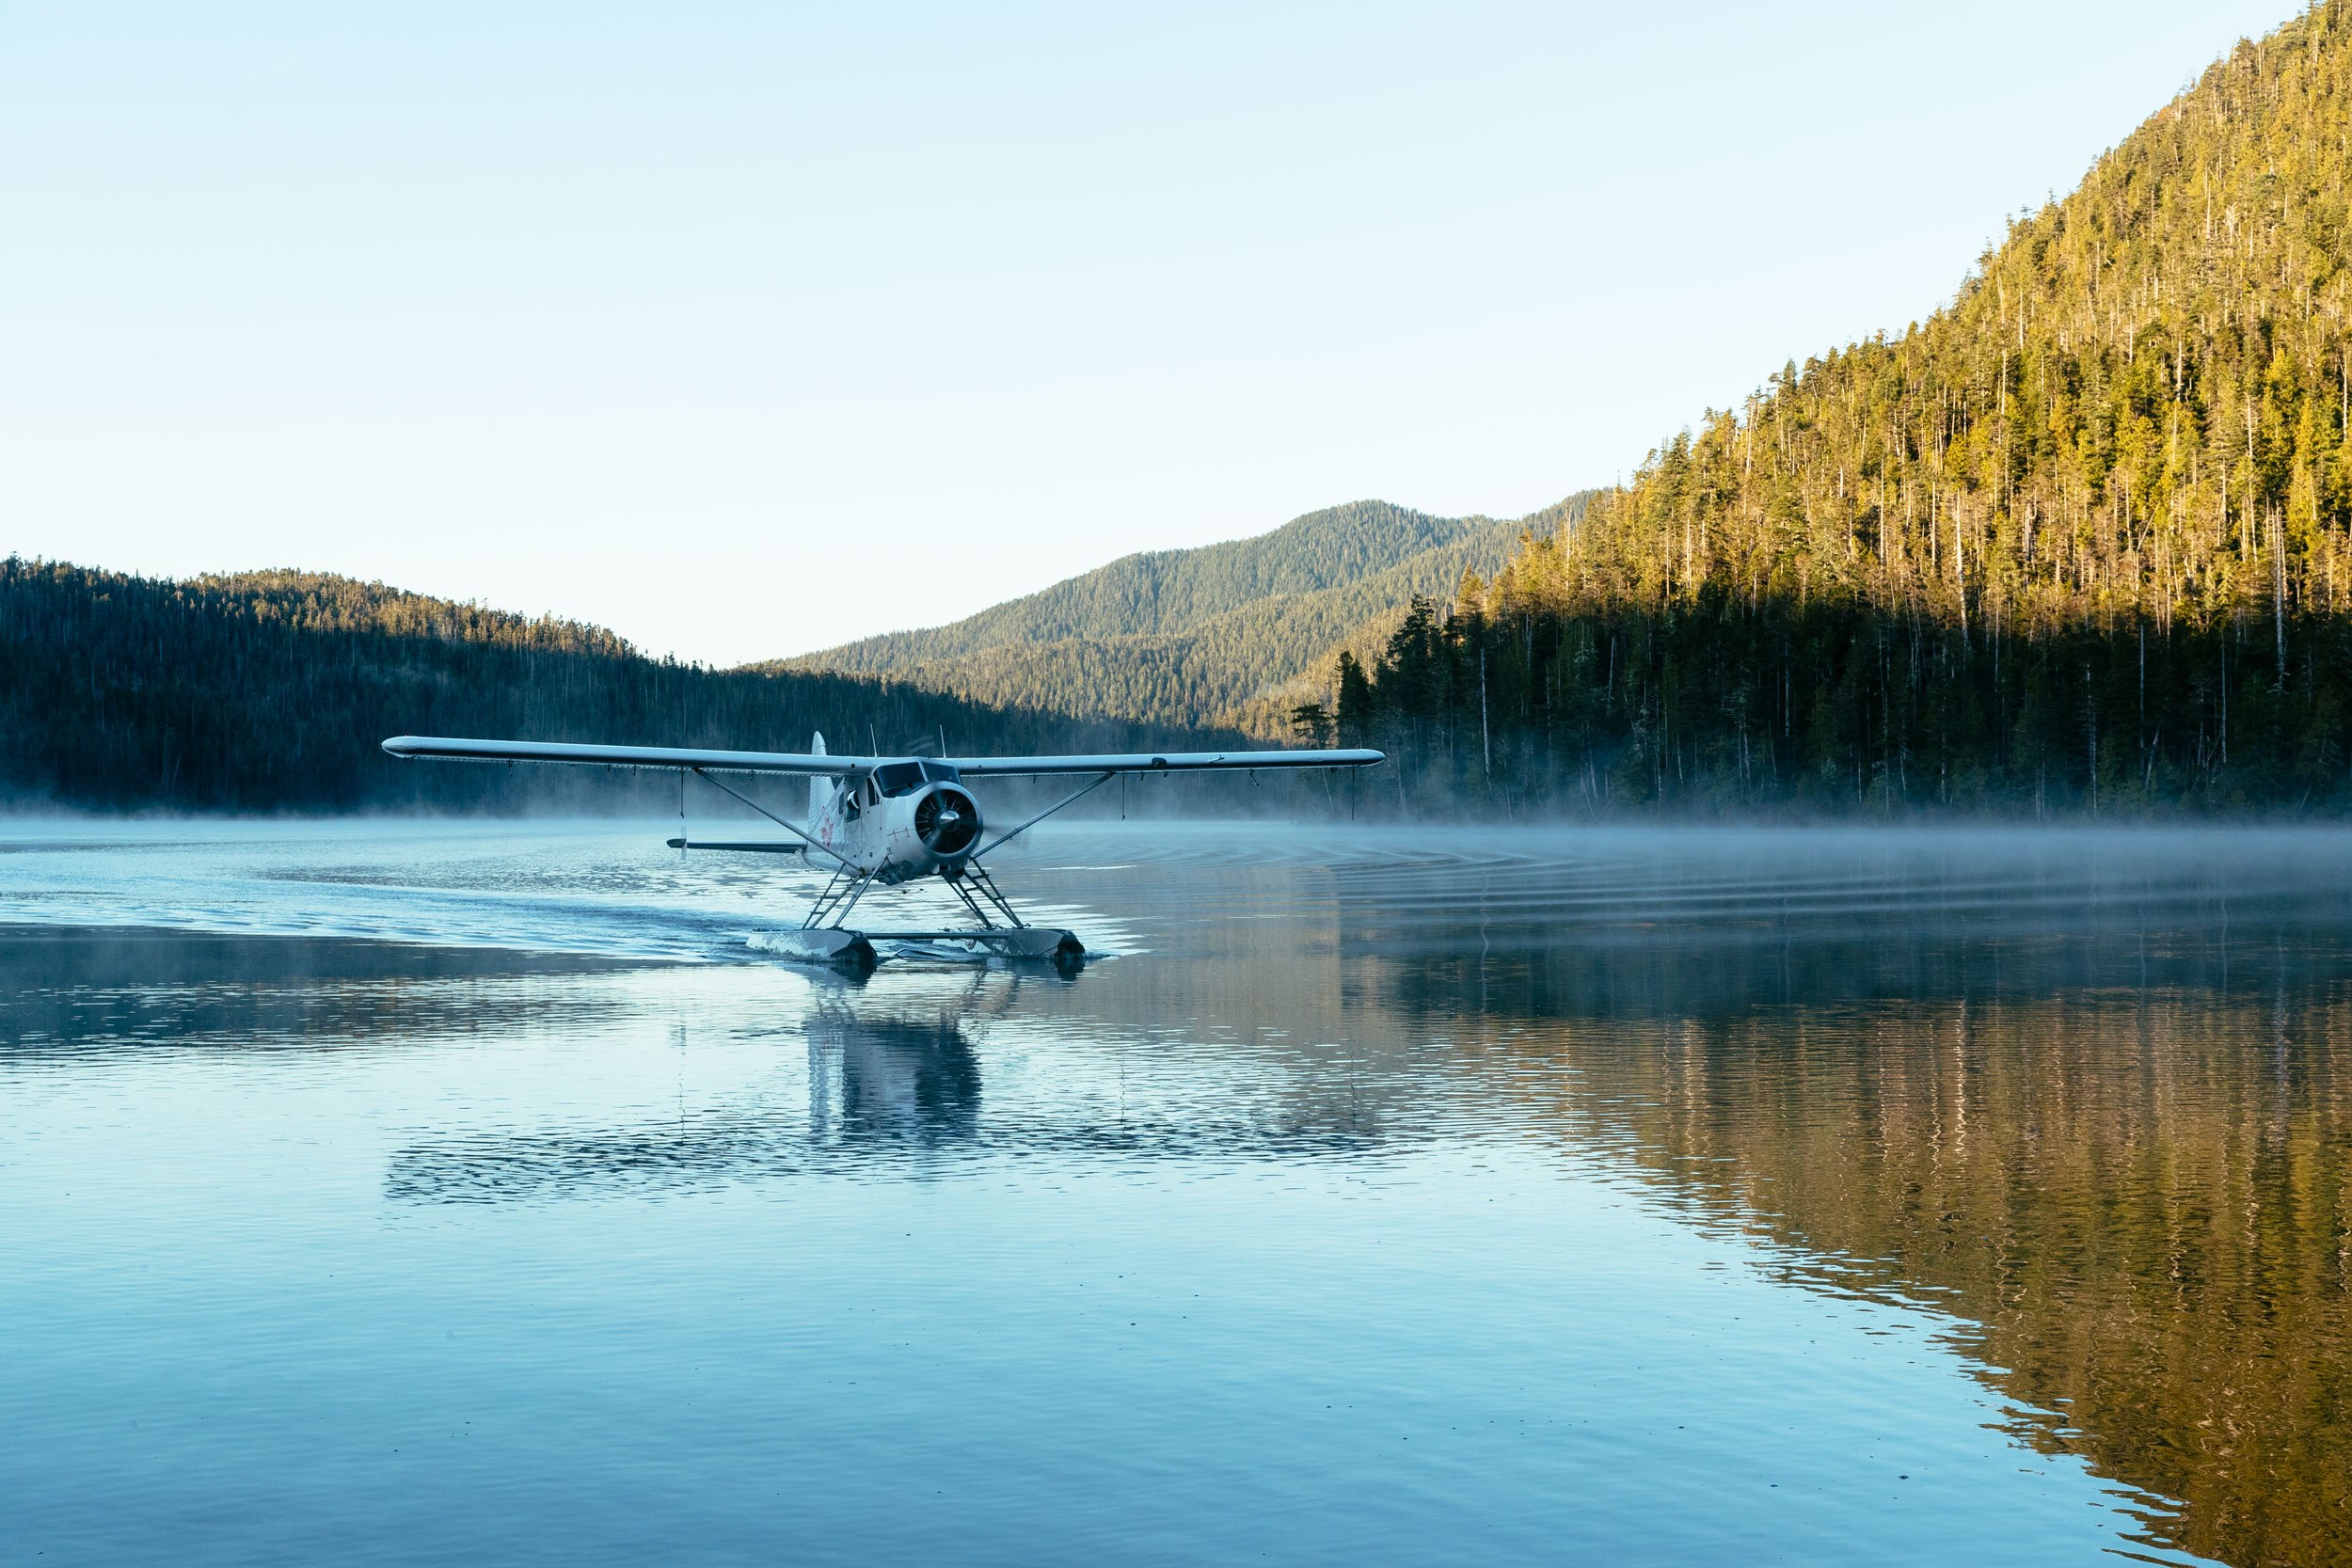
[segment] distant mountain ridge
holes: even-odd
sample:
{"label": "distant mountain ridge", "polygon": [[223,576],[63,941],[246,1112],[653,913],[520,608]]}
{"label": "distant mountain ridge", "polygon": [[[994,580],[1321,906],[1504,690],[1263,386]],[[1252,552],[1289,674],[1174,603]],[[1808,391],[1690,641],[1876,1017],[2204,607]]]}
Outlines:
{"label": "distant mountain ridge", "polygon": [[1377,644],[1415,596],[1450,596],[1468,575],[1492,576],[1510,559],[1524,534],[1551,537],[1582,515],[1588,491],[1523,519],[1447,518],[1372,499],[1310,513],[1263,535],[1195,548],[1141,552],[941,627],[885,634],[756,669],[887,676],[970,701],[1184,725],[1238,725],[1258,734],[1279,734],[1285,702],[1318,694],[1338,650]]}

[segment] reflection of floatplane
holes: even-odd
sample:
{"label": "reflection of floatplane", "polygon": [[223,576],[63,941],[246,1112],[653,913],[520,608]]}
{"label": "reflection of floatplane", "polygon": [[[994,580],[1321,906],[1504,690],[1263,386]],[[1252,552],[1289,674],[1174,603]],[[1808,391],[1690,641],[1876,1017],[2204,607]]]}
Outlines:
{"label": "reflection of floatplane", "polygon": [[[1212,1101],[1158,1101],[1138,1083],[1131,1101],[1118,1059],[1161,1020],[1155,1009],[1141,1027],[1092,1019],[1060,1070],[1030,1078],[1007,1096],[993,1125],[983,1114],[986,1045],[998,1019],[1050,1017],[1062,982],[1036,974],[914,973],[818,987],[804,1013],[780,1016],[763,1003],[760,1028],[724,1031],[734,1038],[805,1039],[807,1097],[800,1102],[781,1079],[758,1078],[732,1094],[657,1119],[425,1132],[393,1149],[386,1175],[386,1196],[397,1203],[525,1202],[619,1189],[707,1188],[716,1181],[907,1170],[932,1155],[984,1154],[1013,1160],[1201,1163],[1225,1169],[1240,1162],[1350,1158],[1392,1145],[1401,1134],[1384,1125],[1381,1096],[1366,1097],[1357,1081],[1279,1075],[1247,1090],[1219,1070]],[[1013,1054],[1033,1061],[1039,1039],[1024,1034]],[[1107,1067],[1113,1079],[1088,1081],[1087,1069]],[[1042,1009],[1031,987],[1049,987]]]}
{"label": "reflection of floatplane", "polygon": [[[802,926],[776,944],[787,956],[869,968],[877,960],[872,941],[971,943],[998,955],[1073,966],[1084,958],[1084,946],[1070,930],[1026,926],[1003,895],[982,863],[995,849],[1116,776],[1125,774],[1370,766],[1385,759],[1377,750],[1329,750],[946,758],[832,755],[818,734],[807,754],[416,736],[387,738],[383,750],[400,757],[515,762],[524,761],[664,769],[698,776],[795,836],[792,840],[714,842],[673,839],[675,848],[799,854],[820,859],[834,873]],[[971,927],[939,930],[865,930],[847,924],[861,898],[874,885],[891,887],[939,877],[977,922]],[[984,845],[982,813],[965,784],[973,777],[1091,776],[1082,786]],[[778,815],[713,774],[796,774],[809,779],[809,801],[803,822]]]}
{"label": "reflection of floatplane", "polygon": [[977,1136],[981,1074],[971,1036],[953,1013],[864,1017],[847,1006],[818,1007],[806,1023],[810,1067],[809,1131],[817,1141],[939,1145]]}
{"label": "reflection of floatplane", "polygon": [[[421,1138],[393,1151],[387,1176],[388,1195],[399,1202],[519,1201],[613,1186],[652,1187],[824,1170],[837,1158],[850,1169],[866,1169],[870,1161],[976,1144],[980,1137],[981,1069],[968,1021],[1009,1006],[1011,992],[994,988],[993,1001],[975,987],[945,994],[933,985],[903,1010],[852,1007],[837,992],[774,1035],[805,1035],[808,1056],[808,1095],[804,1115],[762,1088],[750,1098],[717,1103],[671,1118],[601,1128],[481,1130]],[[906,976],[919,986],[941,978]]]}

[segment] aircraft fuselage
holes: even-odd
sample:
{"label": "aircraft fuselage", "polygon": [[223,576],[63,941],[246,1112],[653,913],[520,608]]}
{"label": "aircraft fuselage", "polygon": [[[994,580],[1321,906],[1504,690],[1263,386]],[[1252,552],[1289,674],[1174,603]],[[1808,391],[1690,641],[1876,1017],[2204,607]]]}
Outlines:
{"label": "aircraft fuselage", "polygon": [[[933,874],[957,876],[980,846],[982,816],[978,806],[953,766],[933,760],[912,758],[881,762],[864,772],[847,775],[818,790],[807,830],[812,838],[881,884],[893,885]],[[812,865],[825,865],[825,856],[811,855]]]}

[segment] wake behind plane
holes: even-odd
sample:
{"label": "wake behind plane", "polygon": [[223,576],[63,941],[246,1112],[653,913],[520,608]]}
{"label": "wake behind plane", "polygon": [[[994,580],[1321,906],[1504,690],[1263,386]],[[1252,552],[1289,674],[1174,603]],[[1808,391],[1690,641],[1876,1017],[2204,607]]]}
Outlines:
{"label": "wake behind plane", "polygon": [[[1378,750],[1332,750],[943,757],[831,754],[818,733],[805,753],[770,752],[404,736],[382,741],[385,752],[402,758],[564,764],[662,769],[700,778],[795,836],[783,840],[669,840],[669,847],[691,850],[797,854],[833,873],[801,927],[776,943],[787,956],[869,970],[878,960],[874,941],[969,943],[1008,958],[1048,960],[1067,970],[1084,962],[1085,947],[1073,931],[1026,925],[999,888],[983,862],[996,849],[1112,779],[1125,774],[1368,767],[1386,760]],[[935,877],[943,880],[973,918],[971,927],[885,931],[852,927],[849,921],[868,890],[899,887]],[[977,777],[1085,776],[1082,785],[992,840],[967,781]],[[717,775],[799,775],[808,780],[806,809],[799,820],[778,814]]]}

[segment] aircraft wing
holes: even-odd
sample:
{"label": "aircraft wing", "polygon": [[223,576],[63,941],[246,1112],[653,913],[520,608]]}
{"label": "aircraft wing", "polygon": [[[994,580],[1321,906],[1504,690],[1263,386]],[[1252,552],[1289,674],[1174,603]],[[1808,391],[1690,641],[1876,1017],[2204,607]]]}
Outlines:
{"label": "aircraft wing", "polygon": [[746,752],[653,747],[402,736],[383,740],[382,750],[397,757],[465,760],[562,763],[620,767],[839,776],[871,769],[878,759],[861,756]]}
{"label": "aircraft wing", "polygon": [[[383,751],[403,758],[562,763],[598,766],[831,776],[863,774],[882,762],[902,759],[844,754],[811,754],[429,736],[401,736],[383,740]],[[1356,767],[1377,765],[1386,759],[1380,751],[1319,749],[1211,752],[1110,753],[945,758],[966,777]]]}
{"label": "aircraft wing", "polygon": [[957,757],[945,759],[966,776],[1198,771],[1201,770],[1363,767],[1385,762],[1385,753],[1375,750],[1318,749],[1207,752],[1115,753],[1000,757]]}

